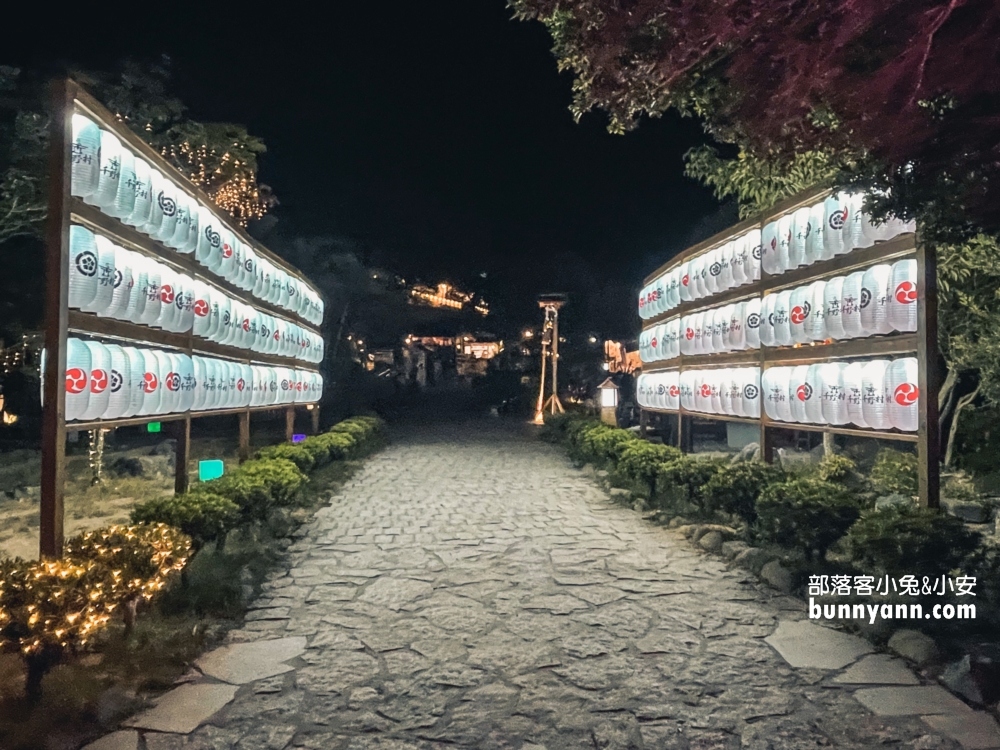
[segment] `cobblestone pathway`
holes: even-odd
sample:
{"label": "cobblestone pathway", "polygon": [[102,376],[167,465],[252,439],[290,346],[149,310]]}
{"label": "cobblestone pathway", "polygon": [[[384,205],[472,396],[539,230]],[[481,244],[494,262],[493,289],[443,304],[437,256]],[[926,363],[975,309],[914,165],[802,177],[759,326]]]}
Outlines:
{"label": "cobblestone pathway", "polygon": [[[494,423],[474,428],[452,426],[403,432],[322,510],[290,549],[290,568],[273,576],[243,629],[230,634],[230,642],[259,642],[259,656],[203,661],[204,694],[187,693],[187,711],[211,713],[235,694],[235,699],[189,735],[145,732],[146,748],[352,748],[657,748],[691,750],[750,748],[958,748],[916,716],[875,716],[853,696],[858,687],[836,682],[837,669],[794,669],[764,640],[783,622],[805,617],[801,603],[769,592],[718,559],[697,551],[679,535],[644,521],[638,513],[616,506],[557,450],[520,433],[519,427]],[[135,726],[160,729],[154,720],[139,718]],[[264,641],[279,639],[275,656]],[[131,746],[133,731],[117,735]]]}

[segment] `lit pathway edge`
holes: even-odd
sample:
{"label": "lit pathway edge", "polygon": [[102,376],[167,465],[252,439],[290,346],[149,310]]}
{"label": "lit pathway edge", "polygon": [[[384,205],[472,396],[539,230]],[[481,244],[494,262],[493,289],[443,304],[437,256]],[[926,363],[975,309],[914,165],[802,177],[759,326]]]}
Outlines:
{"label": "lit pathway edge", "polygon": [[231,632],[226,646],[199,659],[197,680],[166,695],[125,729],[92,745],[99,750],[137,747],[141,733],[149,750],[196,747],[340,748],[699,748],[898,747],[947,749],[1000,747],[997,723],[937,686],[924,684],[901,661],[876,653],[868,642],[808,621],[803,602],[768,591],[745,573],[695,549],[677,533],[645,522],[632,511],[617,506],[556,449],[538,442],[515,427],[492,423],[403,431],[307,524],[290,550],[287,568],[272,575],[241,629]]}

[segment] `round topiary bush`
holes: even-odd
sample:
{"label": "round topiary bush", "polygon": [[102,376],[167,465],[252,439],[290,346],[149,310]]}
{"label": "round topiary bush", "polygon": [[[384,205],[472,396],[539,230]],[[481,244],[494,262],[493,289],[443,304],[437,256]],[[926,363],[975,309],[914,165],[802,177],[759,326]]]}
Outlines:
{"label": "round topiary bush", "polygon": [[702,496],[705,508],[709,513],[720,512],[736,515],[749,525],[753,524],[757,517],[757,502],[763,490],[770,485],[785,481],[786,475],[782,470],[759,461],[748,461],[720,467],[702,486]]}
{"label": "round topiary bush", "polygon": [[702,492],[704,487],[723,468],[719,461],[694,458],[686,455],[682,455],[674,460],[662,464],[658,467],[654,497],[656,506],[665,511],[685,514],[694,513],[700,515],[708,515],[710,511],[705,506]]}
{"label": "round topiary bush", "polygon": [[642,440],[624,442],[615,469],[615,475],[618,480],[647,492],[650,498],[654,497],[657,475],[663,464],[680,459],[683,454],[675,447],[647,442]]}

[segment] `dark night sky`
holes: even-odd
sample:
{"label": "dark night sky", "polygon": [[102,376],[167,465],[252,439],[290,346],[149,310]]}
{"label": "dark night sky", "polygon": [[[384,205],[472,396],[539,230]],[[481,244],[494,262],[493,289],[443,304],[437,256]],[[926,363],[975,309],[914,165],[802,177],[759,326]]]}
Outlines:
{"label": "dark night sky", "polygon": [[[513,22],[503,0],[436,0],[432,2],[332,3],[320,15],[285,13],[280,2],[264,13],[237,18],[238,4],[216,10],[170,13],[177,23],[163,23],[164,4],[132,5],[124,14],[99,13],[91,35],[81,23],[52,35],[47,23],[22,23],[16,38],[4,45],[0,63],[49,67],[57,56],[89,68],[109,68],[121,57],[169,54],[174,60],[176,91],[196,119],[241,122],[268,144],[260,175],[283,201],[277,213],[282,231],[348,235],[376,253],[373,257],[405,275],[471,281],[520,313],[538,290],[585,289],[592,279],[619,285],[618,294],[607,291],[608,304],[632,306],[620,293],[690,241],[697,222],[717,210],[710,193],[682,175],[682,153],[703,140],[697,123],[670,118],[645,123],[624,138],[605,133],[603,114],[592,114],[577,126],[568,111],[571,78],[557,73],[547,33],[540,24]],[[617,308],[607,314],[631,327],[627,314]]]}

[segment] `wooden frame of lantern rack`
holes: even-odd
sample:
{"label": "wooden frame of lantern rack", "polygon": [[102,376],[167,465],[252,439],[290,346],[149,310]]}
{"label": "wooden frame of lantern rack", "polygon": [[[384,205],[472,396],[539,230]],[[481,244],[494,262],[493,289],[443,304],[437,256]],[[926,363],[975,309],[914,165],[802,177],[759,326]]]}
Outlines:
{"label": "wooden frame of lantern rack", "polygon": [[315,371],[317,365],[219,344],[195,336],[193,331],[176,333],[68,308],[68,277],[69,231],[71,223],[81,224],[123,246],[222,289],[233,298],[271,314],[293,321],[316,335],[322,335],[301,316],[257,298],[196,262],[192,257],[173,250],[71,195],[72,114],[78,110],[112,133],[213,212],[262,257],[304,283],[308,283],[303,274],[248,236],[203,192],[72,79],[53,81],[48,173],[50,177],[46,233],[45,363],[43,390],[41,490],[39,551],[41,559],[61,556],[63,538],[66,434],[68,430],[109,429],[155,422],[171,422],[176,440],[175,493],[187,490],[192,418],[235,414],[239,416],[239,460],[250,457],[250,412],[285,410],[286,439],[292,439],[296,408],[305,407],[311,414],[311,431],[318,432],[319,404],[286,404],[140,416],[118,419],[73,422],[67,425],[65,414],[66,341],[70,332],[110,341],[163,347],[187,354],[209,355],[245,364],[270,365]]}
{"label": "wooden frame of lantern rack", "polygon": [[[925,507],[939,507],[940,439],[938,421],[939,377],[938,373],[936,257],[932,249],[921,243],[918,234],[909,233],[775,276],[762,270],[760,280],[711,296],[687,302],[643,322],[643,332],[670,319],[766,295],[870,267],[875,264],[907,258],[917,259],[918,325],[917,333],[896,333],[843,340],[760,348],[712,354],[681,355],[672,359],[643,364],[642,373],[741,366],[759,366],[761,375],[770,367],[794,366],[832,360],[897,355],[916,356],[918,363],[918,429],[916,433],[832,425],[790,423],[770,419],[762,407],[760,419],[703,413],[681,408],[674,410],[641,407],[641,428],[644,435],[651,416],[675,415],[677,444],[682,450],[691,451],[692,419],[759,424],[761,457],[770,464],[774,457],[774,431],[782,430],[819,432],[917,443],[919,499]],[[747,219],[685,250],[645,278],[644,285],[649,284],[679,264],[703,252],[767,224],[799,208],[812,205],[831,194],[831,190],[810,190],[781,202],[759,216]]]}

